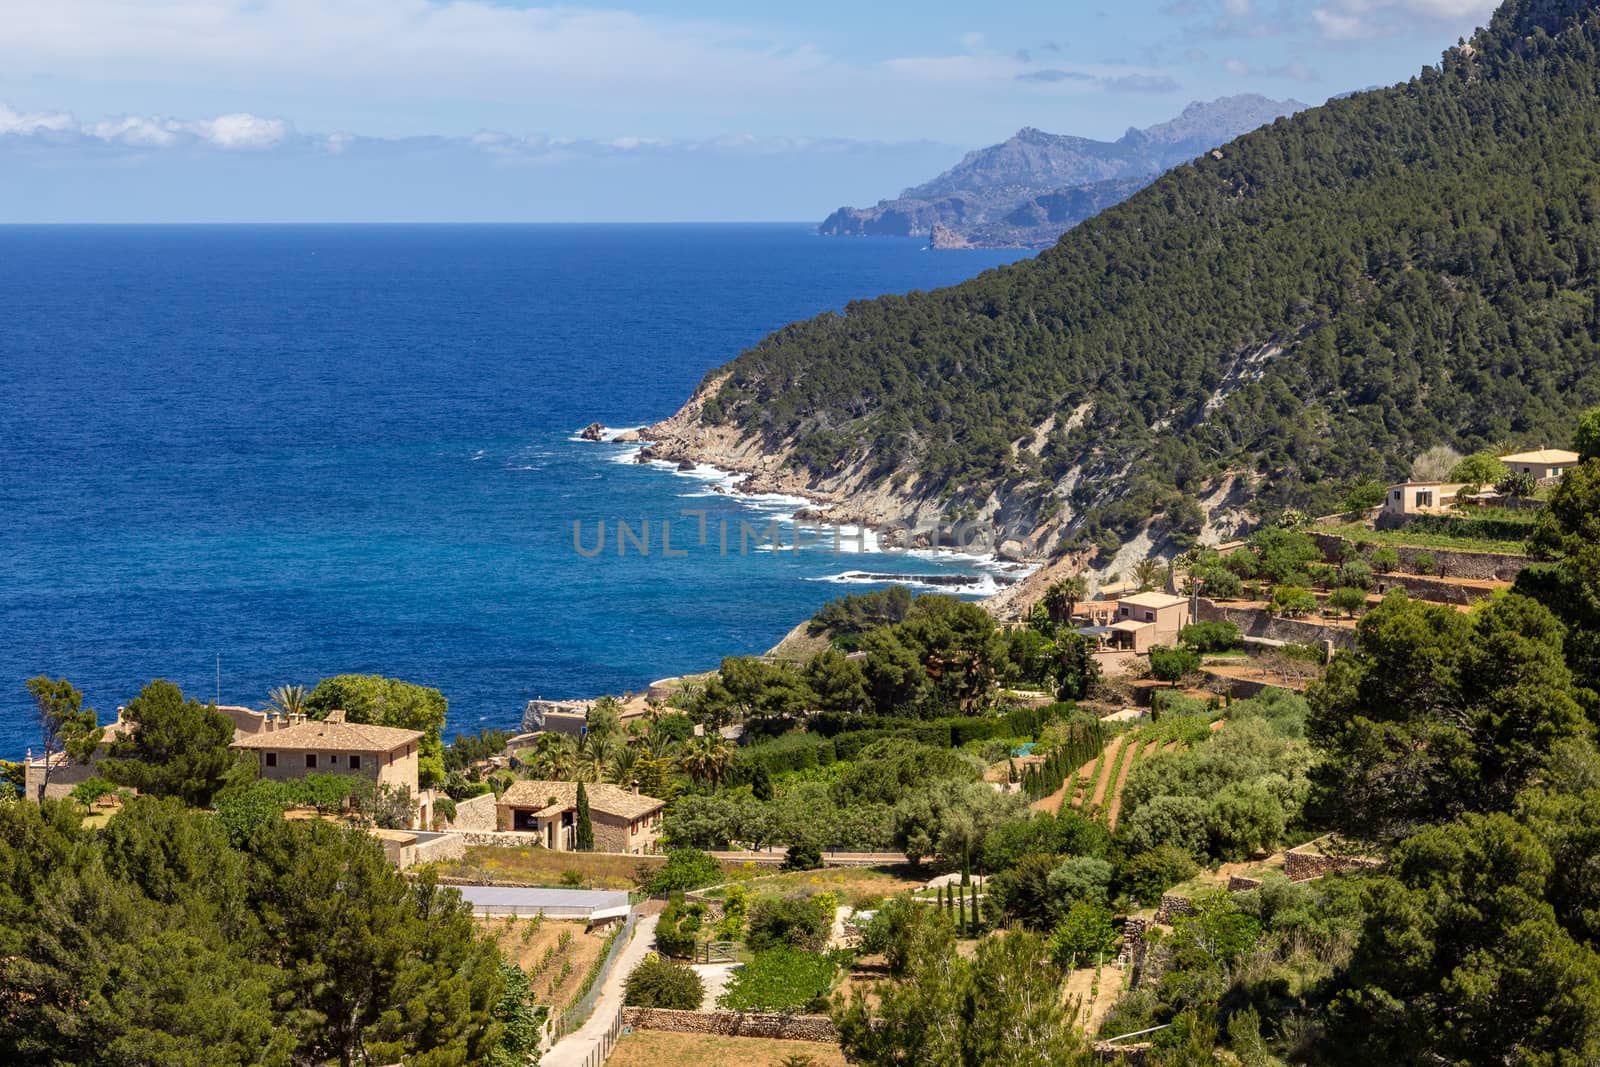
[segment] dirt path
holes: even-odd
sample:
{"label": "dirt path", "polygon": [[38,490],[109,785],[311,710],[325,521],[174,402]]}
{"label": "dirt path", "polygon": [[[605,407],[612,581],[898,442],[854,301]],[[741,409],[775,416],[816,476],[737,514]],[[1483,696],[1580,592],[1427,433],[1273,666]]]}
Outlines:
{"label": "dirt path", "polygon": [[[1091,759],[1085,763],[1053,793],[1030,804],[1030,810],[1049,813],[1053,815],[1058,813],[1069,788],[1076,789],[1094,766],[1095,760]],[[1070,799],[1068,799],[1068,806],[1072,806]]]}
{"label": "dirt path", "polygon": [[1125,742],[1125,735],[1120,735],[1106,748],[1103,764],[1098,781],[1094,783],[1094,791],[1089,803],[1089,810],[1094,811],[1100,809],[1104,802],[1106,794],[1109,788],[1111,771]]}
{"label": "dirt path", "polygon": [[1108,964],[1101,970],[1098,993],[1091,998],[1095,972],[1093,967],[1083,968],[1070,972],[1065,987],[1065,1002],[1070,1006],[1077,1004],[1077,1025],[1085,1034],[1093,1035],[1098,1032],[1101,1023],[1121,992],[1125,977],[1124,971]]}
{"label": "dirt path", "polygon": [[1155,752],[1159,745],[1158,741],[1151,741],[1146,744],[1142,750],[1131,753],[1128,759],[1124,761],[1107,811],[1107,828],[1115,831],[1122,804],[1122,796],[1128,779],[1135,765],[1149,759]]}

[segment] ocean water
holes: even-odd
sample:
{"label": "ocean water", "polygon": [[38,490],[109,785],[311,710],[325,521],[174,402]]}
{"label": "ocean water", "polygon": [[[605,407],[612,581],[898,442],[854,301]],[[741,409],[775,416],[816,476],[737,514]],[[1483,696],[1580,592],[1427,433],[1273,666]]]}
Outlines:
{"label": "ocean water", "polygon": [[[820,240],[804,226],[0,227],[0,755],[14,758],[37,739],[23,680],[40,672],[70,677],[106,719],[152,677],[172,678],[193,695],[259,707],[271,686],[345,672],[380,672],[439,687],[451,701],[451,731],[516,725],[526,700],[638,690],[655,678],[714,666],[722,655],[762,652],[824,601],[849,589],[849,573],[985,573],[971,561],[856,554],[860,543],[770,551],[739,532],[793,514],[795,500],[735,498],[715,473],[632,464],[630,446],[575,439],[588,421],[631,427],[670,415],[709,370],[785,322],[876,294],[950,284],[1021,254],[989,251],[928,253],[912,240]],[[618,556],[616,522],[652,533],[648,557],[630,540]],[[672,521],[672,557],[662,555],[662,521]],[[606,549],[592,553],[603,520]]]}

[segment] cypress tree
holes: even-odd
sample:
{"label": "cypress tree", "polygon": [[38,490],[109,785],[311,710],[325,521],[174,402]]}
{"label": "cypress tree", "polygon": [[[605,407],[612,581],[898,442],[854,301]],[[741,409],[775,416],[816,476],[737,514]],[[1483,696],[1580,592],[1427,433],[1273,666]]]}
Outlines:
{"label": "cypress tree", "polygon": [[588,852],[594,849],[594,838],[589,803],[585,785],[580,782],[577,789],[576,802],[576,847],[578,851]]}
{"label": "cypress tree", "polygon": [[753,796],[757,799],[763,801],[771,801],[773,793],[773,789],[770,772],[765,762],[756,763],[751,782]]}
{"label": "cypress tree", "polygon": [[966,899],[964,894],[958,894],[959,908],[959,916],[957,930],[958,936],[964,936],[967,928],[966,903]]}
{"label": "cypress tree", "polygon": [[971,936],[978,937],[979,915],[979,909],[978,890],[976,882],[973,882],[971,886],[971,907],[970,911],[971,919]]}

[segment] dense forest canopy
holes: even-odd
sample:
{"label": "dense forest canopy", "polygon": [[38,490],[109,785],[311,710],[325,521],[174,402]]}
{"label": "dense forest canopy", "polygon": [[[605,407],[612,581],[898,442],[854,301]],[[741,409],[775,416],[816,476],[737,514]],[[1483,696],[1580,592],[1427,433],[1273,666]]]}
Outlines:
{"label": "dense forest canopy", "polygon": [[1592,148],[1600,139],[1600,16],[1587,1],[1509,2],[1487,28],[1403,85],[1339,99],[1256,131],[1171,172],[1130,200],[1078,226],[1036,259],[987,272],[954,288],[867,300],[778,331],[706,379],[728,376],[700,416],[761,439],[819,481],[853,472],[929,495],[951,491],[977,502],[991,493],[1044,510],[1052,495],[1067,497],[1079,527],[1121,529],[1204,494],[1227,470],[1250,471],[1267,503],[1319,507],[1362,478],[1399,478],[1417,452],[1442,441],[1467,451],[1507,444],[1563,444],[1575,411],[1600,399],[1600,181]]}

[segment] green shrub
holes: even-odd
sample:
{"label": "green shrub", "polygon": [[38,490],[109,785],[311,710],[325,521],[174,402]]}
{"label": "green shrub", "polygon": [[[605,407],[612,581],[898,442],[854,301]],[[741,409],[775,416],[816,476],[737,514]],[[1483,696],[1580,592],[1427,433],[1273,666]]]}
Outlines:
{"label": "green shrub", "polygon": [[1345,614],[1354,615],[1358,614],[1365,609],[1367,601],[1367,594],[1362,588],[1342,587],[1332,591],[1327,598],[1327,605],[1334,610]]}
{"label": "green shrub", "polygon": [[685,1010],[698,1010],[704,999],[704,984],[699,975],[687,965],[673,962],[656,955],[652,955],[645,958],[626,978],[624,1000],[625,1006]]}
{"label": "green shrub", "polygon": [[1286,585],[1277,587],[1272,591],[1271,606],[1273,611],[1278,614],[1291,617],[1308,615],[1316,612],[1318,604],[1314,595],[1303,587]]}
{"label": "green shrub", "polygon": [[749,911],[747,944],[757,952],[785,946],[817,951],[824,946],[831,931],[833,915],[817,898],[787,897],[764,897],[756,901]]}
{"label": "green shrub", "polygon": [[1131,857],[1124,861],[1118,873],[1118,883],[1121,890],[1146,905],[1156,905],[1165,890],[1194,876],[1199,867],[1187,851],[1171,845],[1161,845],[1150,850]]}
{"label": "green shrub", "polygon": [[678,849],[670,852],[666,863],[653,871],[645,868],[640,871],[645,891],[653,896],[690,890],[724,881],[722,869],[714,857],[698,849]]}
{"label": "green shrub", "polygon": [[1234,650],[1242,647],[1243,643],[1238,626],[1230,621],[1192,623],[1184,627],[1179,631],[1179,639],[1182,644],[1195,651],[1203,653],[1212,653]]}
{"label": "green shrub", "polygon": [[671,900],[658,918],[655,937],[657,951],[664,955],[679,958],[691,958],[694,953],[706,906],[698,903],[686,903],[680,895]]}
{"label": "green shrub", "polygon": [[735,972],[727,990],[718,1001],[718,1006],[727,1010],[752,1011],[820,1012],[826,1010],[827,998],[840,969],[834,956],[781,947],[758,952],[753,960]]}
{"label": "green shrub", "polygon": [[807,838],[790,845],[782,866],[784,870],[796,871],[813,870],[823,868],[823,863],[820,846],[813,840]]}
{"label": "green shrub", "polygon": [[87,807],[104,797],[117,793],[117,785],[103,778],[96,776],[91,776],[83,781],[73,788],[70,795],[73,800]]}
{"label": "green shrub", "polygon": [[1190,649],[1156,646],[1151,648],[1149,654],[1152,675],[1156,678],[1176,685],[1184,676],[1198,670],[1201,665],[1201,659],[1198,653]]}
{"label": "green shrub", "polygon": [[1117,936],[1110,909],[1102,903],[1081,898],[1069,908],[1065,916],[1052,932],[1049,943],[1050,953],[1056,964],[1068,970],[1081,963],[1092,962],[1112,948]]}

